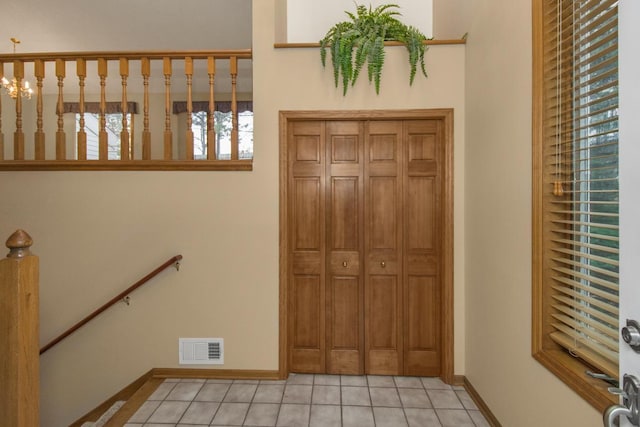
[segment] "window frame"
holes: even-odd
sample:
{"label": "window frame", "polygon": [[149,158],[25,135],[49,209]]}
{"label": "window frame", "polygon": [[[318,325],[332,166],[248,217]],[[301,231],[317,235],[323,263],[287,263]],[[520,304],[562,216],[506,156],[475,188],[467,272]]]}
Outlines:
{"label": "window frame", "polygon": [[544,6],[550,0],[532,0],[533,34],[533,77],[532,134],[532,277],[532,356],[540,363],[599,411],[604,411],[609,405],[617,403],[617,397],[608,392],[609,383],[591,377],[585,374],[590,365],[570,355],[550,339],[549,333],[553,329],[547,319],[551,308],[550,283],[545,283],[544,262],[545,240],[544,211],[543,193],[548,190],[545,183],[544,140],[544,118],[545,114],[544,95],[544,64],[545,60],[544,49],[545,34],[544,23]]}

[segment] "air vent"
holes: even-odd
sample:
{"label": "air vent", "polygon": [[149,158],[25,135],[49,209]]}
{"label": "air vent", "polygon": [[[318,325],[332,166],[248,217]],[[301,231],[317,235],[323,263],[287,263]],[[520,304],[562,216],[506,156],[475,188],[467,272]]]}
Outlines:
{"label": "air vent", "polygon": [[224,346],[222,338],[179,338],[179,364],[224,364]]}

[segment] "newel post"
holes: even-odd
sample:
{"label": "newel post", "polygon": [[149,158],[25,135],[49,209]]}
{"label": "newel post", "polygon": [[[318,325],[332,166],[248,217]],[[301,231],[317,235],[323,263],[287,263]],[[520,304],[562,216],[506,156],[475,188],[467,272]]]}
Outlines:
{"label": "newel post", "polygon": [[30,236],[24,230],[18,230],[5,241],[9,251],[6,258],[0,259],[0,412],[2,419],[0,424],[18,427],[39,427],[39,264],[38,257],[31,253],[30,248],[33,242]]}

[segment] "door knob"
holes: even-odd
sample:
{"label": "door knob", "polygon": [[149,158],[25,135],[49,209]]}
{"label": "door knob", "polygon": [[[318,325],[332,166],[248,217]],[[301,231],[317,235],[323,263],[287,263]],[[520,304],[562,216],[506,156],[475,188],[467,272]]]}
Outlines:
{"label": "door knob", "polygon": [[623,405],[613,405],[606,409],[603,415],[603,419],[604,427],[614,427],[616,419],[622,415],[626,416],[632,425],[636,426],[640,426],[640,414],[639,410],[640,396],[639,392],[640,386],[640,381],[634,375],[625,374],[623,378],[623,389],[618,389],[610,388],[609,391],[615,394],[621,395],[623,399]]}
{"label": "door knob", "polygon": [[381,267],[384,268],[385,268],[386,264],[385,265],[385,261],[382,261],[381,263]]}
{"label": "door knob", "polygon": [[624,341],[631,346],[634,351],[640,352],[640,324],[634,320],[627,319],[626,326],[621,329],[621,335]]}
{"label": "door knob", "polygon": [[342,266],[346,268],[348,265],[347,261],[343,261]]}

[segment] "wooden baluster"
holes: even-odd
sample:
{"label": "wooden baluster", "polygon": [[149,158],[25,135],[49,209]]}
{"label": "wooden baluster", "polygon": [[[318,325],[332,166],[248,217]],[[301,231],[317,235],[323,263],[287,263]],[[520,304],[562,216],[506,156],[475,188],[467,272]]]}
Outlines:
{"label": "wooden baluster", "polygon": [[58,99],[56,112],[58,117],[57,121],[56,144],[56,160],[66,160],[66,138],[64,130],[64,123],[63,116],[64,112],[63,95],[64,80],[66,73],[66,64],[64,60],[58,59],[56,61],[56,74],[58,81]]}
{"label": "wooden baluster", "polygon": [[185,57],[185,70],[187,89],[187,126],[185,140],[185,155],[187,160],[194,160],[194,150],[193,145],[194,141],[194,137],[192,129],[192,87],[193,65],[192,57]]}
{"label": "wooden baluster", "polygon": [[[1,96],[0,99],[0,161],[4,160],[4,135],[2,129],[2,109]],[[0,61],[0,81],[4,76],[4,63]]]}
{"label": "wooden baluster", "polygon": [[16,59],[13,63],[14,75],[18,89],[17,95],[15,99],[16,119],[16,128],[14,134],[14,160],[24,160],[24,134],[22,128],[22,98],[20,90],[24,76],[24,62]]}
{"label": "wooden baluster", "polygon": [[77,132],[77,156],[78,160],[87,160],[87,145],[86,140],[87,138],[85,128],[85,99],[84,93],[85,89],[86,69],[86,60],[79,58],[76,61],[77,74],[79,81],[79,129]]}
{"label": "wooden baluster", "polygon": [[127,115],[128,110],[127,97],[127,78],[129,74],[129,66],[128,59],[124,58],[120,58],[120,73],[122,81],[122,100],[121,104],[122,116],[122,131],[120,137],[121,147],[121,160],[128,160],[133,157],[130,156],[129,133]]}
{"label": "wooden baluster", "polygon": [[209,104],[207,120],[207,160],[215,160],[217,155],[216,150],[216,136],[214,120],[215,105],[214,94],[215,64],[215,57],[208,57],[208,64],[209,88]]}
{"label": "wooden baluster", "polygon": [[141,73],[143,77],[144,93],[144,116],[143,121],[142,144],[142,160],[151,160],[151,135],[149,127],[149,88],[150,66],[149,58],[141,58]]}
{"label": "wooden baluster", "polygon": [[25,231],[18,230],[5,242],[10,251],[6,258],[0,260],[0,344],[0,378],[2,382],[0,389],[0,414],[2,414],[2,425],[20,427],[39,427],[39,274],[38,257],[33,255],[30,250],[32,239]]}
{"label": "wooden baluster", "polygon": [[105,161],[108,160],[108,134],[106,130],[106,79],[108,75],[108,71],[107,60],[103,58],[98,58],[98,73],[100,80],[100,95],[99,118],[99,160]]}
{"label": "wooden baluster", "polygon": [[236,161],[239,157],[239,142],[238,123],[237,100],[237,57],[230,57],[230,70],[232,87],[231,98],[232,121],[231,142],[231,159]]}
{"label": "wooden baluster", "polygon": [[43,80],[45,76],[45,69],[43,60],[38,59],[34,61],[34,74],[36,78],[37,94],[37,100],[36,111],[37,115],[36,124],[36,129],[34,137],[35,153],[35,160],[45,160],[45,134],[43,130],[43,93],[42,95]]}
{"label": "wooden baluster", "polygon": [[171,59],[166,56],[163,60],[163,72],[165,79],[165,120],[164,143],[164,160],[172,160],[173,156],[172,141],[173,137],[171,127],[171,82],[172,68]]}

